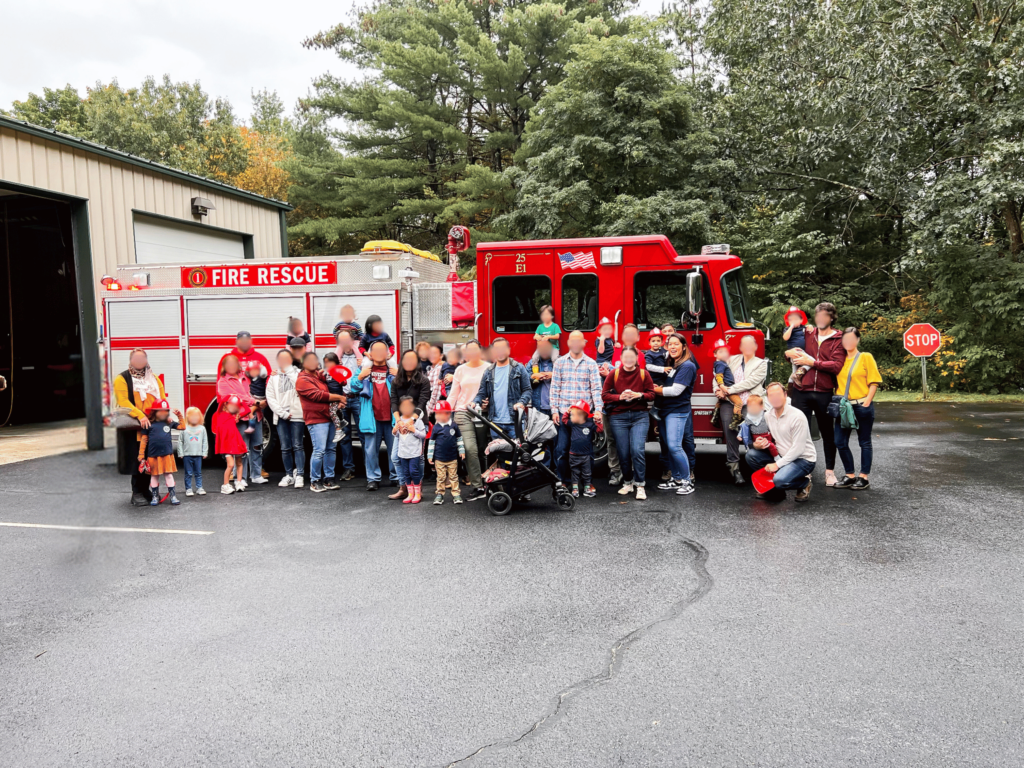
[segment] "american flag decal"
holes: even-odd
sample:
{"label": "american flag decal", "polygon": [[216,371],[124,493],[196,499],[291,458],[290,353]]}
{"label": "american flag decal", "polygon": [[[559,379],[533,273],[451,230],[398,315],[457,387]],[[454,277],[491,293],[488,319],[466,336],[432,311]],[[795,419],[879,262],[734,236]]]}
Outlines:
{"label": "american flag decal", "polygon": [[586,268],[595,269],[596,265],[594,259],[593,252],[568,252],[557,255],[563,270],[570,269],[582,269]]}

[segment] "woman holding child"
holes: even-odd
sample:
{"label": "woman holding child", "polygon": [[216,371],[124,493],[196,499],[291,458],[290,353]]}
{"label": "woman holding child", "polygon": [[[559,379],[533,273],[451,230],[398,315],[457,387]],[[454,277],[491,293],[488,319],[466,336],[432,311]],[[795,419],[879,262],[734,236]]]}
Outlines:
{"label": "woman holding child", "polygon": [[727,447],[726,461],[728,467],[736,485],[743,485],[745,481],[739,467],[739,442],[738,431],[729,427],[735,416],[735,407],[730,397],[738,394],[744,406],[751,395],[765,396],[764,382],[767,375],[767,361],[756,356],[757,342],[754,336],[746,335],[739,340],[739,353],[728,358],[728,365],[735,383],[729,386],[720,385],[716,387],[715,393],[719,400],[719,412],[723,434]]}

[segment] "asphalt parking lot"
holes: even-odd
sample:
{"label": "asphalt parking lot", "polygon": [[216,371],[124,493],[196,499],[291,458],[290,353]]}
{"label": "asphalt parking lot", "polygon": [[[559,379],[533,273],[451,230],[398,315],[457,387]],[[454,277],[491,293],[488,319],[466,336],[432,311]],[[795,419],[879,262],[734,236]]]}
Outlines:
{"label": "asphalt parking lot", "polygon": [[857,493],[824,489],[820,461],[810,503],[766,503],[727,483],[720,455],[699,453],[697,493],[684,498],[654,491],[646,503],[624,502],[600,481],[598,498],[581,500],[575,513],[558,512],[546,498],[499,519],[482,504],[401,506],[356,484],[322,495],[270,485],[228,498],[215,494],[152,510],[129,508],[128,479],[115,474],[112,453],[75,453],[0,467],[0,523],[119,528],[158,528],[199,533],[146,533],[0,526],[0,756],[8,766],[640,766],[1007,766],[1024,764],[1024,479],[1024,407],[880,404],[872,489]]}

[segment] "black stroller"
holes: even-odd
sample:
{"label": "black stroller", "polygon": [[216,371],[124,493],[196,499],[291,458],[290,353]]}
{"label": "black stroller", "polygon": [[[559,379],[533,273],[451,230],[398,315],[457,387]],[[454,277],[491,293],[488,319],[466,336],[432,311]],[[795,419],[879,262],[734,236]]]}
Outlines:
{"label": "black stroller", "polygon": [[547,449],[546,443],[551,443],[557,435],[557,430],[551,419],[535,409],[527,409],[524,416],[519,410],[515,412],[515,436],[511,436],[480,413],[475,411],[474,417],[479,419],[499,436],[488,445],[489,458],[498,458],[484,474],[488,508],[495,515],[506,515],[511,511],[515,500],[527,494],[550,488],[554,500],[561,511],[574,511],[576,501],[571,492],[561,481],[557,474],[540,461]]}

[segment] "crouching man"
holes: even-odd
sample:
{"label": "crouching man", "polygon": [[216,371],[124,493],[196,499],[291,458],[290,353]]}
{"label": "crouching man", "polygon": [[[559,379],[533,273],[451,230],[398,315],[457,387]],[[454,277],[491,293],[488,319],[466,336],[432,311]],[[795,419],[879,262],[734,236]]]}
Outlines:
{"label": "crouching man", "polygon": [[777,457],[770,453],[770,441],[763,437],[756,438],[751,449],[745,455],[746,463],[755,471],[761,468],[772,474],[775,490],[768,493],[785,497],[785,491],[791,489],[796,491],[795,501],[801,502],[808,501],[811,489],[811,474],[815,468],[816,452],[810,433],[807,418],[789,402],[783,385],[775,381],[768,386],[766,394],[770,407],[764,412],[768,427],[778,452]]}

